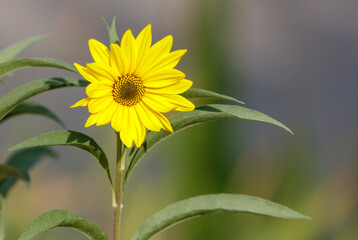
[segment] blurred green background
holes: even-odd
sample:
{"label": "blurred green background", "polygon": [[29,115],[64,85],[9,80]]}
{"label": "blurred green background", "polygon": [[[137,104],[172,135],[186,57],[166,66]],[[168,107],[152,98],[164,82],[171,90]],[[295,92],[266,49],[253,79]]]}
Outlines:
{"label": "blurred green background", "polygon": [[[86,41],[91,37],[108,44],[107,32],[101,18],[111,21],[113,16],[117,16],[117,30],[120,36],[130,27],[136,36],[148,23],[152,23],[154,43],[170,33],[174,38],[174,49],[189,49],[178,67],[194,82],[194,86],[233,96],[245,102],[247,107],[261,111],[283,122],[295,132],[294,137],[275,127],[262,124],[239,121],[224,121],[194,127],[172,137],[149,152],[130,177],[124,201],[123,239],[128,239],[145,220],[157,211],[175,201],[202,194],[217,193],[242,193],[273,200],[312,217],[314,221],[287,220],[240,214],[215,214],[193,219],[175,226],[155,236],[155,240],[203,239],[207,240],[230,239],[358,239],[358,163],[356,146],[358,138],[357,119],[358,79],[358,6],[355,1],[345,0],[338,1],[230,0],[135,0],[129,1],[59,0],[0,0],[0,48],[34,35],[46,33],[51,36],[23,54],[22,57],[51,57],[71,63],[76,62],[83,64],[92,61]],[[31,172],[32,188],[29,193],[22,182],[17,185],[5,200],[4,211],[7,239],[16,239],[29,222],[44,212],[56,208],[67,209],[98,224],[111,236],[112,222],[111,194],[104,172],[90,155],[72,147],[55,147],[60,156],[56,159],[44,158]],[[113,160],[115,156],[115,136],[110,126],[83,128],[89,112],[85,109],[69,109],[70,105],[85,96],[83,88],[67,88],[45,93],[32,99],[52,109],[63,119],[68,129],[81,131],[93,137]],[[4,161],[9,154],[7,149],[23,140],[61,127],[54,122],[37,116],[21,116],[5,122],[0,127],[0,162]],[[2,79],[9,83],[0,87],[0,96],[19,85],[37,79],[58,76],[80,77],[60,70],[46,69],[29,69],[16,72],[11,76]],[[37,239],[86,239],[73,230],[57,229],[42,235]]]}

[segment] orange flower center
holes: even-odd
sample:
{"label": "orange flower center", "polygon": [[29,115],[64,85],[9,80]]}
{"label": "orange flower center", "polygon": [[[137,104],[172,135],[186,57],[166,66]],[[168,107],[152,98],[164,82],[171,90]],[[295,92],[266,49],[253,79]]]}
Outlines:
{"label": "orange flower center", "polygon": [[126,75],[122,77],[119,77],[117,81],[113,84],[112,94],[115,101],[121,105],[130,106],[136,105],[142,98],[145,92],[143,83],[142,82],[139,78],[133,75]]}

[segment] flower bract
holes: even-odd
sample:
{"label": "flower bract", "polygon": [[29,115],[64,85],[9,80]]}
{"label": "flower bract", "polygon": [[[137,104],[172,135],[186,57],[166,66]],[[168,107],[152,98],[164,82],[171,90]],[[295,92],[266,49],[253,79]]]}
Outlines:
{"label": "flower bract", "polygon": [[88,127],[95,124],[99,126],[111,123],[112,128],[119,133],[122,141],[129,149],[134,141],[137,147],[141,147],[146,134],[146,130],[157,131],[164,129],[172,133],[173,129],[168,119],[162,114],[173,110],[180,111],[191,111],[196,107],[189,101],[180,95],[192,86],[192,81],[185,79],[185,74],[175,68],[186,50],[171,51],[173,39],[170,35],[152,45],[151,25],[148,24],[135,39],[130,29],[126,31],[120,43],[112,43],[109,50],[104,44],[94,39],[89,39],[89,49],[95,62],[87,63],[85,67],[75,63],[75,66],[83,77],[91,83],[86,88],[87,97],[77,102],[71,107],[88,106],[88,110],[91,114],[84,127]]}

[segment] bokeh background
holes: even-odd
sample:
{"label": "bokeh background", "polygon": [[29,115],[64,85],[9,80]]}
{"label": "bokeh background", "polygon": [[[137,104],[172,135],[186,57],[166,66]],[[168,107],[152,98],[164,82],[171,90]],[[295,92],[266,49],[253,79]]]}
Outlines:
{"label": "bokeh background", "polygon": [[[329,1],[311,0],[290,1],[280,0],[135,0],[129,1],[59,0],[0,0],[0,49],[28,37],[45,33],[51,36],[26,52],[21,57],[51,57],[70,63],[77,62],[84,64],[91,60],[86,40],[94,38],[108,44],[107,32],[102,17],[109,22],[117,15],[117,31],[120,37],[128,27],[136,34],[149,23],[152,23],[154,42],[170,34],[174,37],[174,49],[187,48],[188,52],[178,67],[194,82],[194,86],[233,96],[245,102],[246,106],[263,112],[283,122],[295,132],[293,136],[278,128],[264,124],[239,121],[228,121],[205,124],[177,134],[151,151],[136,168],[128,182],[124,202],[123,239],[128,239],[145,220],[157,211],[175,201],[202,194],[217,193],[238,193],[254,195],[281,203],[312,217],[314,221],[287,220],[240,214],[216,214],[190,220],[179,224],[153,237],[157,240],[202,239],[208,240],[227,239],[358,239],[358,153],[357,148],[358,93],[358,3],[354,0]],[[67,209],[100,225],[111,237],[112,219],[111,194],[104,172],[92,157],[76,148],[55,146],[58,158],[44,158],[31,172],[32,188],[29,193],[21,182],[10,193],[3,210],[8,240],[16,239],[30,222],[45,211],[57,208]],[[31,99],[47,106],[62,118],[68,129],[81,131],[93,137],[113,160],[115,156],[115,136],[110,126],[83,128],[88,114],[86,109],[69,109],[70,105],[85,96],[83,88],[64,88],[42,94]],[[21,116],[5,122],[0,127],[0,162],[4,161],[10,153],[6,150],[21,141],[48,131],[62,129],[58,124],[39,116]],[[19,85],[36,79],[61,76],[81,77],[64,71],[42,68],[22,70],[4,78],[8,85],[1,85],[0,94],[4,94]],[[86,239],[71,229],[56,229],[42,235],[37,239]]]}

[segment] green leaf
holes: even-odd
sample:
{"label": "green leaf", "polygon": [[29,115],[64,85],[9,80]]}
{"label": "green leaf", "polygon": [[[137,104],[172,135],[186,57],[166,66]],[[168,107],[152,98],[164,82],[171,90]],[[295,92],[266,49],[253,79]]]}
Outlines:
{"label": "green leaf", "polygon": [[82,233],[90,239],[93,240],[108,240],[108,238],[104,231],[97,225],[90,221],[79,217],[72,213],[66,210],[56,209],[47,212],[41,215],[28,225],[27,227],[18,240],[32,240],[37,236],[54,228],[59,227],[67,227],[72,228]]}
{"label": "green leaf", "polygon": [[22,85],[16,88],[9,92],[4,96],[0,98],[0,120],[4,118],[7,113],[8,113],[19,104],[31,97],[35,95],[49,90],[63,87],[76,86],[88,86],[88,81],[76,79],[64,78],[49,78],[51,79],[46,79],[33,81]]}
{"label": "green leaf", "polygon": [[130,240],[145,240],[167,227],[189,218],[200,216],[205,214],[222,212],[237,213],[249,213],[281,218],[302,219],[310,219],[310,218],[282,205],[256,197],[238,194],[213,194],[211,195],[204,195],[183,200],[170,205],[155,214],[146,221],[133,236]]}
{"label": "green leaf", "polygon": [[[6,162],[6,164],[20,170],[24,170],[22,171],[27,172],[44,156],[49,155],[55,157],[56,155],[54,151],[49,148],[45,147],[38,147],[40,148],[35,148],[25,149],[14,153],[14,154],[10,155]],[[0,197],[2,194],[5,198],[8,192],[11,188],[17,181],[17,179],[15,178],[11,178],[5,180],[0,183]]]}
{"label": "green leaf", "polygon": [[14,59],[10,60],[0,63],[0,78],[8,74],[17,70],[26,68],[35,67],[49,67],[62,69],[70,71],[77,73],[77,70],[72,66],[64,62],[55,59],[45,58],[20,58],[18,59]]}
{"label": "green leaf", "polygon": [[229,96],[224,95],[214,92],[202,89],[196,88],[190,88],[190,89],[183,93],[181,95],[186,98],[206,98],[219,100],[232,101],[241,104],[245,104],[245,103],[234,98]]}
{"label": "green leaf", "polygon": [[63,127],[65,127],[63,122],[49,109],[37,103],[31,102],[22,102],[6,115],[2,120],[3,121],[11,117],[13,117],[22,114],[35,114],[44,116],[49,118],[55,121],[61,125]]}
{"label": "green leaf", "polygon": [[12,59],[16,57],[24,51],[26,50],[38,42],[47,37],[47,35],[41,35],[37,36],[31,37],[19,42],[15,43],[0,51],[0,63]]}
{"label": "green leaf", "polygon": [[115,21],[116,17],[114,17],[112,21],[112,24],[110,28],[109,26],[105,19],[103,17],[103,20],[107,28],[109,38],[110,42],[111,43],[115,43],[119,44],[119,40],[116,30],[116,26]]}
{"label": "green leaf", "polygon": [[[190,112],[185,112],[177,114],[169,119],[174,130],[174,134],[182,130],[195,125],[216,120],[231,119],[238,119],[254,121],[266,123],[277,126],[284,129],[290,133],[292,133],[292,131],[284,125],[276,120],[264,114],[257,111],[240,106],[234,105],[226,105],[214,104],[212,105],[201,106]],[[161,141],[170,136],[173,135],[166,131],[162,130],[158,132],[149,132],[140,148],[133,148],[128,157],[125,173],[125,180],[127,180],[134,167],[138,163],[145,153],[149,151],[154,146]]]}
{"label": "green leaf", "polygon": [[1,182],[9,178],[16,178],[24,180],[24,181],[26,184],[26,185],[28,189],[30,185],[30,179],[27,173],[26,172],[19,169],[17,169],[9,165],[4,164],[0,164],[0,182]]}
{"label": "green leaf", "polygon": [[109,180],[113,190],[113,184],[111,175],[108,161],[106,155],[100,147],[93,139],[86,135],[79,132],[65,130],[56,131],[48,132],[33,138],[24,141],[20,143],[9,149],[11,151],[27,148],[33,147],[46,146],[67,145],[77,147],[88,152],[94,156],[99,162],[103,168],[106,172]]}

